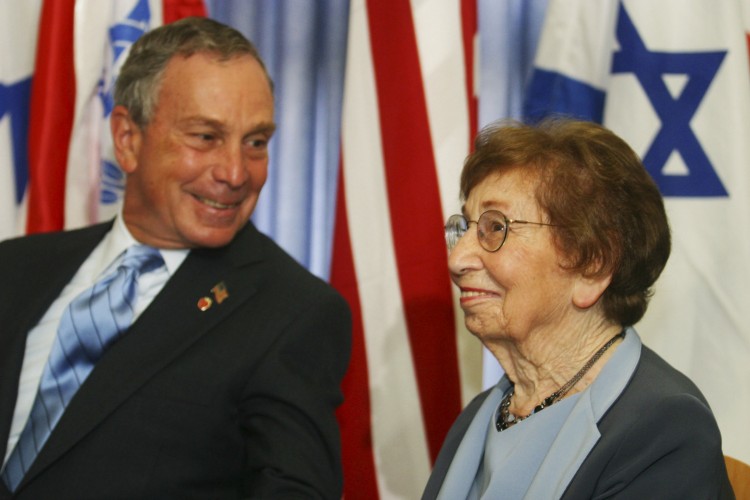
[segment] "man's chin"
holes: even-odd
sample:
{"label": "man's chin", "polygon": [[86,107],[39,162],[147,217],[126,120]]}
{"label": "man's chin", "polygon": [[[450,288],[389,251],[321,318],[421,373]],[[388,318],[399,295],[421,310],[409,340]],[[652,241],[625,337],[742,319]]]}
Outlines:
{"label": "man's chin", "polygon": [[244,223],[230,227],[222,228],[205,228],[201,231],[195,232],[187,238],[190,243],[190,248],[218,248],[223,247],[232,242],[238,232],[243,228],[247,221]]}

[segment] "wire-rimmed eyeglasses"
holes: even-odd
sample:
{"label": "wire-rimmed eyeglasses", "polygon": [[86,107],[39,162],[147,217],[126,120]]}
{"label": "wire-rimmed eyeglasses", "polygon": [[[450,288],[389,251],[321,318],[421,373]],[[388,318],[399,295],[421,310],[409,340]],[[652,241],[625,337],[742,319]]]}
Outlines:
{"label": "wire-rimmed eyeglasses", "polygon": [[451,252],[458,242],[468,229],[470,224],[474,223],[477,224],[477,235],[481,247],[489,252],[496,252],[502,247],[507,237],[509,227],[513,224],[529,224],[543,226],[555,226],[555,224],[514,219],[510,219],[501,212],[497,210],[488,210],[481,214],[477,221],[468,220],[462,214],[455,214],[450,216],[445,225],[445,235],[448,251]]}

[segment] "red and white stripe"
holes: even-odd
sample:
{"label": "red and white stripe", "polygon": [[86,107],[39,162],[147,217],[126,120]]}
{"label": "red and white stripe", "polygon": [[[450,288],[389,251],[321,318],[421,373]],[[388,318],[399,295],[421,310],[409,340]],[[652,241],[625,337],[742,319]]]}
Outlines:
{"label": "red and white stripe", "polygon": [[459,210],[458,183],[461,165],[469,149],[475,115],[471,87],[471,57],[475,24],[474,2],[358,0],[351,4],[342,132],[342,166],[331,282],[345,295],[355,313],[354,350],[350,371],[344,385],[346,401],[340,412],[347,498],[419,498],[445,435],[467,397],[478,392],[480,380],[463,377],[463,365],[480,366],[481,356],[478,344],[463,350],[457,332],[463,323],[447,271],[447,258],[442,227],[446,216]]}

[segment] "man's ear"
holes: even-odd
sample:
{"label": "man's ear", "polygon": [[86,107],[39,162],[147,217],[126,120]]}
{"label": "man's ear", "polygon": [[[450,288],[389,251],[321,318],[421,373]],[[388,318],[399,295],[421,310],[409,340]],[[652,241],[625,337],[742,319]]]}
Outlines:
{"label": "man's ear", "polygon": [[599,276],[595,275],[591,276],[579,275],[574,285],[573,294],[573,302],[575,306],[582,309],[586,309],[594,305],[605,291],[610,284],[612,278],[611,273],[603,276]]}
{"label": "man's ear", "polygon": [[113,109],[110,119],[110,128],[112,136],[115,156],[121,169],[127,174],[133,173],[138,168],[138,154],[140,149],[142,137],[142,130],[135,122],[132,118],[128,110],[123,105],[118,105]]}

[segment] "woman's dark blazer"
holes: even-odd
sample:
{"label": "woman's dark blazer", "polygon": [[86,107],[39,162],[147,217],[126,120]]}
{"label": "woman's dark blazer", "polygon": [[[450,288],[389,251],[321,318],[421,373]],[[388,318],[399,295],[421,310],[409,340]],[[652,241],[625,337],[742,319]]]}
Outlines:
{"label": "woman's dark blazer", "polygon": [[[615,498],[634,499],[734,499],[722,453],[720,432],[707,402],[697,387],[687,378],[643,345],[637,367],[621,395],[597,423],[598,440],[569,483],[561,498],[573,500]],[[474,399],[460,415],[446,438],[422,498],[426,500],[436,498],[454,455],[471,421],[489,392],[485,391]]]}

